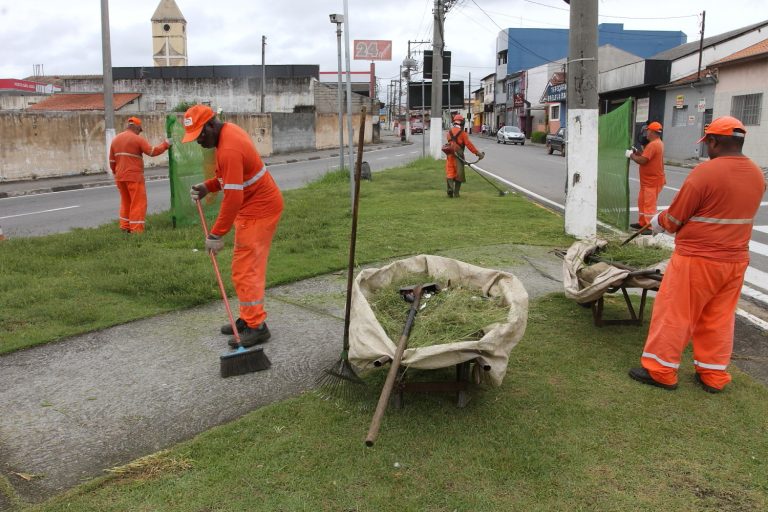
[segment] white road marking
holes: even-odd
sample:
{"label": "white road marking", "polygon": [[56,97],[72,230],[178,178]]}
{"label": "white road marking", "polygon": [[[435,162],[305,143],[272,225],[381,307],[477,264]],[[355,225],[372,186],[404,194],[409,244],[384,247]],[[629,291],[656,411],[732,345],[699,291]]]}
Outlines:
{"label": "white road marking", "polygon": [[[679,191],[680,189],[668,186],[664,186],[664,189],[667,189],[675,191]],[[629,178],[630,181],[634,181],[639,183],[640,180],[636,178]]]}
{"label": "white road marking", "polygon": [[80,205],[72,206],[52,209],[39,211],[13,215],[0,217],[0,220],[5,219],[20,217],[26,216],[46,213],[64,210],[76,208],[80,207]]}

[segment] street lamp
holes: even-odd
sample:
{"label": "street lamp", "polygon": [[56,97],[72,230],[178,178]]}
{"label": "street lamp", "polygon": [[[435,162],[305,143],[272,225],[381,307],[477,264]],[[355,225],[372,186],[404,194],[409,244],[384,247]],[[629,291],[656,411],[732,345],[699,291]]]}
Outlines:
{"label": "street lamp", "polygon": [[331,14],[329,15],[331,23],[336,23],[338,63],[338,83],[337,87],[338,107],[338,115],[339,147],[340,170],[344,169],[344,154],[343,131],[343,113],[342,84],[342,80],[341,76],[342,72],[342,64],[341,41],[342,30],[341,27],[344,22],[344,16],[341,14]]}
{"label": "street lamp", "polygon": [[402,66],[403,70],[402,74],[406,81],[406,136],[409,141],[411,138],[410,115],[410,84],[411,70],[416,70],[418,65],[415,59],[411,58],[409,53],[407,58],[403,62]]}

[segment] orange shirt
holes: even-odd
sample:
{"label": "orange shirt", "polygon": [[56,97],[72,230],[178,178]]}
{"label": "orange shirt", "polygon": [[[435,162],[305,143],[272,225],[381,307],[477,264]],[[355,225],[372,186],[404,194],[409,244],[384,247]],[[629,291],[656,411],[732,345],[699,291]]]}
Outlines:
{"label": "orange shirt", "polygon": [[722,156],[700,164],[694,168],[671,203],[670,208],[659,215],[659,222],[670,233],[677,233],[675,241],[675,252],[687,256],[696,256],[730,262],[749,261],[749,245],[753,221],[766,188],[765,180],[759,167],[746,156]]}
{"label": "orange shirt", "polygon": [[151,146],[146,139],[130,130],[125,130],[116,136],[111,143],[109,158],[110,167],[114,173],[116,181],[135,182],[144,182],[144,171],[143,155],[156,156],[161,154],[169,148],[168,142],[164,142],[156,146]]}
{"label": "orange shirt", "polygon": [[239,126],[229,123],[224,123],[220,133],[216,151],[216,177],[204,182],[210,192],[224,190],[224,195],[218,217],[211,230],[213,234],[221,236],[227,233],[238,216],[246,218],[261,218],[270,217],[281,212],[283,208],[282,194],[264,164],[249,135]]}
{"label": "orange shirt", "polygon": [[650,142],[645,147],[641,156],[648,158],[648,163],[639,165],[639,176],[641,186],[654,187],[661,187],[666,183],[664,169],[664,158],[663,160],[664,146],[660,138]]}

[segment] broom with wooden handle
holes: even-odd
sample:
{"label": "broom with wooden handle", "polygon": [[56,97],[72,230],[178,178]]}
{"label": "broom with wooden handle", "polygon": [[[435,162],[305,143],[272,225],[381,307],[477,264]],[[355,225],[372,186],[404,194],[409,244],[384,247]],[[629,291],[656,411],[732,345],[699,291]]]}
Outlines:
{"label": "broom with wooden handle", "polygon": [[[220,373],[223,378],[269,369],[272,364],[264,353],[262,347],[256,347],[246,348],[242,346],[239,335],[228,299],[215,254],[209,251],[209,255],[212,262],[220,291],[224,303],[237,345],[234,349],[220,356]],[[208,230],[200,200],[196,199],[196,204],[205,236],[208,237]]]}

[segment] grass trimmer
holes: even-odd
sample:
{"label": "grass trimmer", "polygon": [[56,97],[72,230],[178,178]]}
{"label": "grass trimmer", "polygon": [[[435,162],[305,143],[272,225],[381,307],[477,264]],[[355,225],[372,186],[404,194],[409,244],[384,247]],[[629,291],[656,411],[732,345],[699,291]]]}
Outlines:
{"label": "grass trimmer", "polygon": [[[246,348],[242,346],[238,331],[227,296],[215,254],[209,251],[219,287],[237,345],[234,349],[220,356],[220,373],[223,378],[269,369],[272,364],[261,347]],[[208,230],[200,200],[195,201],[206,238],[208,234]]]}
{"label": "grass trimmer", "polygon": [[358,376],[348,359],[349,345],[349,332],[351,309],[351,297],[355,260],[357,223],[364,139],[366,112],[366,108],[362,107],[356,163],[354,173],[354,191],[352,205],[352,221],[347,272],[347,282],[343,342],[343,348],[339,360],[324,370],[315,381],[316,387],[324,394],[339,396],[351,392],[348,384],[361,385],[365,382]]}
{"label": "grass trimmer", "polygon": [[478,160],[474,162],[468,162],[457,154],[454,154],[461,162],[468,166],[473,170],[492,186],[497,190],[500,196],[504,196],[509,194],[509,191],[500,188],[494,183],[490,180],[479,170],[475,166],[476,163],[480,161]]}

